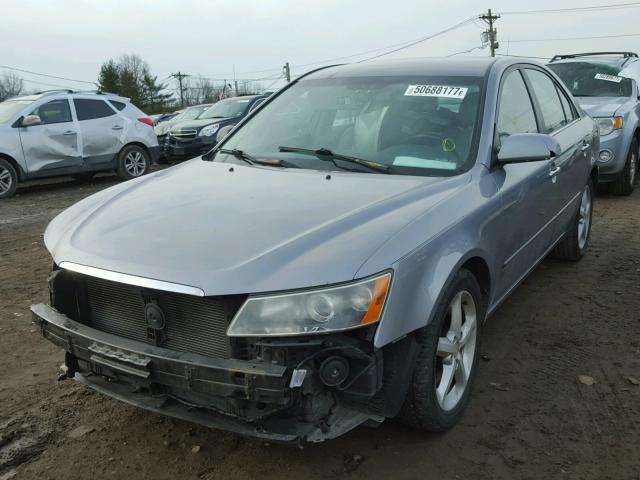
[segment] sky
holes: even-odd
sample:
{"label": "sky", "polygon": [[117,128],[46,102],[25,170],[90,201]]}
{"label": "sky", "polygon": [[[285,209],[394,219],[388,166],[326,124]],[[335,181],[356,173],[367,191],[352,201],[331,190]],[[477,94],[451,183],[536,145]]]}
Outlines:
{"label": "sky", "polygon": [[[281,68],[288,61],[294,76],[334,59],[404,43],[427,36],[485,12],[490,6],[496,13],[505,12],[496,24],[501,54],[546,57],[559,53],[610,50],[640,51],[640,8],[624,8],[604,11],[518,15],[508,12],[630,3],[623,0],[574,0],[502,1],[480,2],[469,0],[428,1],[422,0],[105,0],[4,0],[0,20],[0,65],[90,82],[95,81],[102,62],[125,53],[136,53],[148,62],[154,75],[174,87],[170,74],[178,71],[219,81],[264,78],[262,85],[273,89],[282,85]],[[444,56],[479,47],[483,23],[478,20],[443,35],[389,55],[384,58]],[[90,84],[20,73],[30,90],[60,87],[80,89],[91,88]],[[574,40],[553,40],[562,38],[603,36],[608,35],[635,35],[626,37]],[[341,63],[365,59],[390,48],[329,63]],[[488,55],[488,48],[459,55]]]}

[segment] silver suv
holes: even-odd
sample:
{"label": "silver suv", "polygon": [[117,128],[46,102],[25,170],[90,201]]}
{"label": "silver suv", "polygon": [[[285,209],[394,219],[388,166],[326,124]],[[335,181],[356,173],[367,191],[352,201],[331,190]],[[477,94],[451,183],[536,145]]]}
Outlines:
{"label": "silver suv", "polygon": [[607,187],[616,195],[629,195],[633,192],[636,182],[640,144],[640,104],[638,86],[640,79],[640,61],[637,54],[632,52],[593,52],[564,55],[555,55],[548,66],[566,85],[586,113],[595,119],[598,125],[600,137],[600,150],[598,154],[599,176],[600,189]]}
{"label": "silver suv", "polygon": [[158,142],[153,129],[153,122],[126,98],[111,94],[79,92],[62,90],[44,92],[34,95],[13,98],[0,103],[0,199],[12,196],[15,192],[18,182],[39,178],[67,175],[80,179],[89,179],[97,172],[115,170],[123,181],[146,174],[150,164],[157,161],[159,154]]}

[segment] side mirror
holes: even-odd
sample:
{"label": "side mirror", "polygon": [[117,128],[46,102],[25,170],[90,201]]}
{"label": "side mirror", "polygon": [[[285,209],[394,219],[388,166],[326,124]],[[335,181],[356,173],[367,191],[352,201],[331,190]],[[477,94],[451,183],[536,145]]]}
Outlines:
{"label": "side mirror", "polygon": [[236,125],[229,125],[222,127],[218,132],[218,133],[216,137],[216,142],[219,142],[223,140],[230,132],[235,126]]}
{"label": "side mirror", "polygon": [[38,125],[42,123],[41,118],[37,115],[28,115],[23,118],[23,119],[20,126],[23,127]]}
{"label": "side mirror", "polygon": [[546,134],[532,133],[510,135],[503,140],[497,156],[497,160],[499,164],[519,163],[548,160],[560,154],[561,148],[557,140],[551,136]]}

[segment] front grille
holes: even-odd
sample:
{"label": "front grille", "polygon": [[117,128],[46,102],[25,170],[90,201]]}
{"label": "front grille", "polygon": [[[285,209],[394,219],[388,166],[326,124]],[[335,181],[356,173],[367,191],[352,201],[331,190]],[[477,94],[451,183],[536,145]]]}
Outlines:
{"label": "front grille", "polygon": [[198,130],[183,130],[179,131],[173,132],[170,133],[170,137],[176,138],[179,139],[191,139],[196,137],[197,131]]}
{"label": "front grille", "polygon": [[[132,286],[91,277],[86,277],[86,285],[87,311],[92,327],[111,334],[138,341],[161,346],[173,350],[194,353],[216,358],[230,358],[232,354],[230,339],[226,335],[228,324],[239,307],[242,300],[235,297],[197,297],[169,292],[151,291]],[[160,332],[149,328],[145,319],[145,304],[150,301],[157,303],[164,312],[166,327]]]}

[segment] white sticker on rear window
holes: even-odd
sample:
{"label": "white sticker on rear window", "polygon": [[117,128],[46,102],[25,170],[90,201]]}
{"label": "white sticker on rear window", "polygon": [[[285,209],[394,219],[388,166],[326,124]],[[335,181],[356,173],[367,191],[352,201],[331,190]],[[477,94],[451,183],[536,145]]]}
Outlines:
{"label": "white sticker on rear window", "polygon": [[433,97],[456,98],[462,99],[467,95],[468,88],[464,87],[460,87],[440,85],[409,85],[404,95],[407,96],[420,96]]}
{"label": "white sticker on rear window", "polygon": [[599,73],[595,75],[595,79],[608,81],[612,82],[619,83],[622,81],[622,77],[611,75]]}

